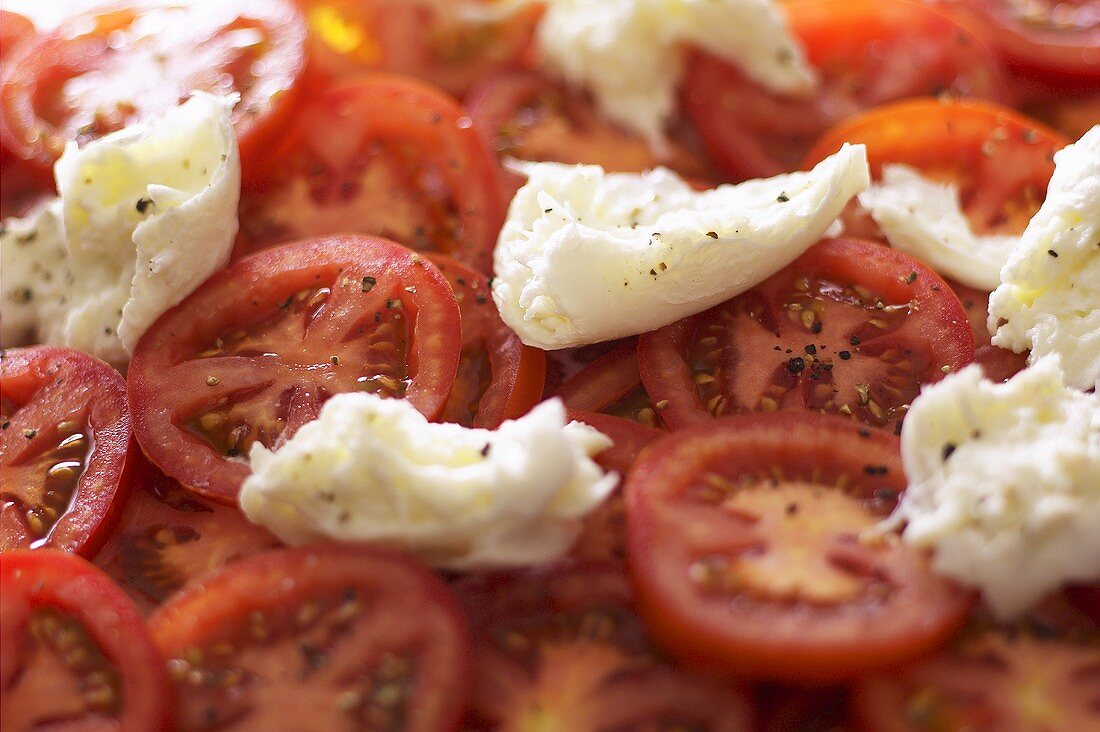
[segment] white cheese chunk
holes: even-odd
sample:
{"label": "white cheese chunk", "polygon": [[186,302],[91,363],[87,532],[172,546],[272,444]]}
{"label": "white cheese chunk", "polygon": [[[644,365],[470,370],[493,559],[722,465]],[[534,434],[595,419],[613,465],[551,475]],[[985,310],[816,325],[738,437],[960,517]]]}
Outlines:
{"label": "white cheese chunk", "polygon": [[805,60],[800,42],[792,36],[780,5],[770,0],[551,0],[536,34],[548,70],[570,83],[590,90],[604,116],[647,138],[658,149],[663,144],[665,127],[675,109],[675,91],[681,75],[684,43],[697,46],[740,67],[749,78],[774,91],[788,93],[807,92],[813,88],[815,75]]}
{"label": "white cheese chunk", "polygon": [[709,308],[753,287],[799,256],[825,233],[851,198],[870,184],[864,146],[846,146],[809,172],[795,173],[697,192],[671,171],[661,168],[642,174],[606,174],[601,167],[550,163],[521,163],[514,168],[529,178],[513,200],[494,253],[493,297],[504,320],[526,344],[546,349],[561,349],[647,332]]}
{"label": "white cheese chunk", "polygon": [[1100,580],[1100,410],[1100,395],[1080,392],[1065,386],[1057,356],[1044,358],[1001,385],[984,379],[978,366],[969,367],[923,390],[908,412],[901,435],[902,456],[909,486],[892,520],[907,523],[902,537],[910,544],[934,549],[933,568],[965,585],[980,589],[989,607],[1003,620],[1020,614],[1063,583]]}
{"label": "white cheese chunk", "polygon": [[881,181],[859,195],[859,201],[871,214],[892,247],[910,254],[940,273],[970,287],[989,291],[1000,285],[1000,272],[1010,253],[1019,241],[1019,237],[1002,235],[975,235],[960,205],[957,185],[941,184],[926,179],[917,170],[902,164],[883,165]]}
{"label": "white cheese chunk", "polygon": [[472,429],[453,424],[430,423],[405,400],[388,400],[367,393],[339,394],[325,404],[318,419],[304,426],[274,454],[257,444],[251,454],[253,472],[243,485],[239,503],[250,520],[265,525],[287,543],[298,544],[321,538],[384,542],[414,552],[435,566],[458,569],[531,565],[551,561],[565,554],[579,535],[582,517],[604,499],[618,481],[615,474],[605,475],[590,457],[611,443],[596,430],[576,422],[567,425],[564,408],[558,399],[545,402],[520,419],[505,422],[496,430]]}
{"label": "white cheese chunk", "polygon": [[989,324],[993,344],[1019,352],[1030,348],[1030,364],[1049,354],[1059,354],[1067,383],[1079,389],[1100,389],[1100,126],[1095,126],[1078,141],[1055,154],[1055,167],[1045,201],[1028,226],[1000,274],[1001,283],[989,298]]}
{"label": "white cheese chunk", "polygon": [[[176,304],[228,261],[237,230],[237,207],[240,189],[240,160],[229,116],[236,97],[225,99],[197,92],[187,102],[157,118],[127,128],[79,148],[72,142],[54,168],[60,199],[38,217],[39,245],[23,246],[11,241],[17,227],[10,227],[2,242],[4,280],[3,321],[13,318],[19,325],[18,331],[4,327],[4,346],[37,341],[71,346],[94,354],[118,366],[124,365],[139,337],[160,314]],[[33,286],[23,281],[22,272],[53,272],[51,286],[34,285],[35,297],[15,311],[7,290]]]}
{"label": "white cheese chunk", "polygon": [[[56,321],[64,317],[67,298],[65,294],[74,284],[74,277],[68,265],[60,200],[54,199],[40,205],[24,219],[5,219],[0,237],[0,344],[6,347],[28,344],[37,341],[40,322]],[[104,339],[101,347],[109,346],[111,339]]]}

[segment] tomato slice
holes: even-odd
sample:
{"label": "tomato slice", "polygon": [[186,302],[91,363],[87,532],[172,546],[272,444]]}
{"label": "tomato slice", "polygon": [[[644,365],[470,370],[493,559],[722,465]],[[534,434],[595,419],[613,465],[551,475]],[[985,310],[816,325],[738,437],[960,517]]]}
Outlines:
{"label": "tomato slice", "polygon": [[715,163],[735,180],[776,175],[795,170],[814,140],[834,124],[856,112],[902,98],[939,95],[968,96],[998,100],[1004,97],[1002,73],[991,48],[953,19],[926,6],[904,0],[816,0],[797,3],[797,12],[789,13],[792,33],[803,41],[809,61],[821,71],[821,88],[811,96],[775,95],[749,81],[732,66],[700,51],[693,54],[684,78],[683,108],[699,131]]}
{"label": "tomato slice", "polygon": [[973,289],[952,281],[947,282],[958,297],[965,311],[974,336],[975,347],[974,362],[981,366],[987,378],[994,381],[1006,381],[1027,366],[1027,353],[1017,353],[991,344],[991,337],[987,325],[989,292]]}
{"label": "tomato slice", "polygon": [[1100,10],[1094,0],[1032,0],[1026,3],[1015,0],[952,0],[943,4],[951,11],[971,18],[1013,74],[1036,83],[1044,98],[1057,98],[1067,91],[1094,91],[1100,87]]}
{"label": "tomato slice", "polygon": [[405,74],[425,80],[456,96],[464,95],[477,80],[496,71],[530,65],[533,35],[543,8],[532,4],[517,8],[505,15],[490,9],[480,18],[468,2],[464,7],[430,0],[300,0],[312,28],[314,37],[311,62],[326,76],[338,76],[383,71]]}
{"label": "tomato slice", "polygon": [[84,559],[57,551],[23,551],[0,554],[0,683],[3,689],[0,723],[4,730],[61,729],[140,731],[168,730],[171,713],[169,680],[140,613],[112,581]]}
{"label": "tomato slice", "polygon": [[9,55],[22,43],[30,41],[36,34],[35,28],[31,21],[22,15],[8,10],[0,9],[0,59],[7,60]]}
{"label": "tomato slice", "polygon": [[497,165],[457,102],[431,87],[411,79],[381,74],[343,82],[314,93],[298,114],[296,125],[277,155],[281,166],[259,191],[242,194],[239,254],[293,239],[360,231],[393,239],[415,249],[444,253],[489,273],[492,249],[503,218],[503,206],[497,186]]}
{"label": "tomato slice", "polygon": [[466,577],[455,586],[475,629],[471,729],[548,730],[699,729],[734,732],[752,728],[752,705],[742,689],[675,668],[657,658],[633,609],[630,585],[618,567],[589,565]]}
{"label": "tomato slice", "polygon": [[21,54],[5,72],[0,91],[0,139],[20,158],[36,165],[45,177],[69,139],[81,144],[174,107],[195,89],[221,94],[239,92],[242,98],[233,114],[245,176],[260,174],[261,160],[281,133],[297,101],[305,61],[307,29],[304,19],[291,0],[240,0],[230,4],[215,0],[141,0],[113,5],[71,17],[43,37],[30,53]]}
{"label": "tomato slice", "polygon": [[0,492],[0,552],[21,548],[53,548],[89,556],[99,548],[116,522],[129,493],[132,444],[131,420],[122,376],[101,360],[68,348],[41,346],[5,350],[0,357]]}
{"label": "tomato slice", "polygon": [[146,615],[183,586],[228,564],[261,551],[282,546],[281,542],[263,527],[250,523],[238,509],[203,500],[144,460],[139,460],[134,490],[123,511],[117,528],[93,559],[94,563],[116,581]]}
{"label": "tomato slice", "polygon": [[1100,583],[1088,585],[1077,585],[1067,588],[1066,595],[1073,605],[1100,626]]}
{"label": "tomato slice", "polygon": [[898,430],[905,412],[922,385],[940,380],[946,373],[960,369],[973,359],[974,345],[966,315],[950,288],[939,276],[908,255],[874,243],[852,239],[831,239],[818,243],[789,266],[751,290],[716,307],[639,338],[639,361],[642,380],[657,406],[667,402],[658,414],[672,429],[732,413],[801,410],[842,414],[882,428]]}
{"label": "tomato slice", "polygon": [[541,399],[546,369],[546,357],[543,351],[523,344],[515,333],[503,323],[492,299],[487,277],[471,268],[442,255],[430,254],[430,258],[447,279],[453,290],[461,312],[462,348],[456,380],[440,419],[465,425],[492,429],[497,427],[505,420],[522,416]]}
{"label": "tomato slice", "polygon": [[323,402],[336,392],[365,391],[407,399],[430,419],[441,412],[455,378],[461,345],[459,309],[447,281],[432,263],[388,239],[350,235],[292,243],[252,255],[215,274],[180,304],[160,317],[138,343],[128,371],[128,388],[137,439],[151,462],[187,487],[221,502],[233,502],[249,470],[246,459],[253,442],[273,447],[316,416]]}
{"label": "tomato slice", "polygon": [[625,418],[650,428],[664,429],[659,416],[660,411],[654,404],[642,384],[637,357],[637,339],[631,338],[612,350],[600,356],[565,381],[554,393],[569,409],[606,414]]}
{"label": "tomato slice", "polygon": [[802,165],[810,167],[835,152],[843,142],[865,143],[873,177],[879,179],[884,163],[902,163],[915,168],[925,176],[943,182],[954,183],[959,189],[961,206],[975,232],[982,234],[1021,234],[1043,202],[1053,169],[1053,154],[1070,143],[1068,139],[1035,120],[998,105],[974,101],[947,102],[929,99],[902,101],[849,118],[826,132],[813,146]]}
{"label": "tomato slice", "polygon": [[330,544],[268,552],[237,562],[175,596],[152,616],[149,627],[175,682],[181,708],[178,726],[181,731],[219,729],[231,726],[253,729],[361,729],[435,732],[456,727],[465,702],[470,643],[459,606],[449,590],[430,570],[404,555],[363,546]]}
{"label": "tomato slice", "polygon": [[822,681],[843,679],[925,654],[947,640],[966,617],[971,598],[931,572],[927,556],[902,544],[894,534],[877,536],[869,530],[892,510],[906,485],[896,437],[831,416],[811,414],[760,414],[738,416],[682,430],[650,445],[639,458],[625,485],[628,526],[628,564],[648,629],[669,652],[690,663],[731,673],[783,680]]}
{"label": "tomato slice", "polygon": [[865,728],[882,732],[913,732],[968,729],[1018,732],[1045,730],[1083,730],[1100,728],[1100,634],[1094,632],[1085,637],[1043,638],[1028,633],[989,631],[968,637],[928,661],[858,685],[854,694],[855,717]]}

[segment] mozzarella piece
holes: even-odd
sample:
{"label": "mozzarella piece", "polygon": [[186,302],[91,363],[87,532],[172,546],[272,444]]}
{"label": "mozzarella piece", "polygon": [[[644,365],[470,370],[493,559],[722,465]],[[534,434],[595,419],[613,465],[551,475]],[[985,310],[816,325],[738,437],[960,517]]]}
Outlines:
{"label": "mozzarella piece", "polygon": [[989,303],[989,324],[993,344],[1019,352],[1030,348],[1029,364],[1049,354],[1059,354],[1067,383],[1079,389],[1100,389],[1100,125],[1095,126],[1076,143],[1054,154],[1055,167],[1045,201],[1028,226],[1000,274],[1001,283],[991,295]]}
{"label": "mozzarella piece", "polygon": [[568,82],[589,89],[604,116],[647,138],[658,150],[664,145],[664,129],[675,109],[675,91],[682,72],[683,45],[691,44],[739,66],[749,78],[776,92],[799,93],[811,91],[817,77],[805,60],[800,42],[790,33],[782,9],[772,0],[551,0],[536,35],[548,69]]}
{"label": "mozzarella piece", "polygon": [[40,322],[50,322],[64,317],[64,307],[67,303],[66,294],[76,281],[68,265],[60,200],[54,199],[40,205],[24,219],[5,219],[0,236],[0,344],[6,347],[31,343],[36,340]]}
{"label": "mozzarella piece", "polygon": [[650,331],[713,306],[753,287],[795,259],[826,232],[851,198],[870,184],[865,147],[847,145],[809,172],[795,173],[697,192],[670,170],[659,168],[643,174],[606,174],[601,167],[552,163],[518,163],[513,168],[529,178],[513,200],[494,253],[493,297],[504,320],[526,344],[549,350],[577,346]]}
{"label": "mozzarella piece", "polygon": [[364,392],[336,395],[325,404],[317,420],[305,425],[274,454],[257,444],[251,453],[252,475],[245,481],[239,498],[248,519],[266,526],[287,543],[298,544],[324,537],[344,541],[380,541],[412,551],[433,565],[454,569],[532,565],[551,561],[565,554],[579,535],[582,517],[605,498],[618,480],[615,474],[605,475],[590,457],[612,443],[592,428],[575,422],[567,425],[564,408],[558,399],[542,403],[521,419],[505,422],[495,431],[429,422],[406,401],[384,399]]}
{"label": "mozzarella piece", "polygon": [[903,251],[917,258],[940,273],[968,286],[988,291],[1000,285],[1000,272],[1010,253],[1019,241],[1019,237],[1000,235],[979,236],[974,234],[960,206],[958,188],[953,184],[939,184],[923,177],[917,170],[902,164],[883,165],[882,181],[859,195],[859,201],[870,213],[893,248]]}
{"label": "mozzarella piece", "polygon": [[1046,357],[1003,384],[985,380],[978,366],[971,366],[924,389],[908,411],[901,434],[902,455],[909,486],[891,521],[896,525],[908,521],[902,538],[915,546],[934,549],[933,568],[963,584],[980,589],[992,610],[1003,620],[1018,615],[1065,582],[1100,580],[1100,415],[1100,395],[1083,393],[1065,386],[1057,356]]}
{"label": "mozzarella piece", "polygon": [[[118,366],[124,365],[139,337],[159,315],[182,300],[210,275],[227,264],[236,234],[240,178],[239,154],[229,115],[237,97],[221,98],[196,92],[187,102],[157,118],[104,137],[80,148],[71,142],[54,168],[61,200],[49,205],[38,219],[39,244],[31,247],[10,244],[6,235],[2,247],[5,292],[3,321],[14,318],[19,329],[4,327],[5,346],[37,341],[71,346],[94,354]],[[30,287],[22,272],[53,272],[51,287],[36,286],[42,293],[9,313],[12,302],[6,295],[8,288]]]}

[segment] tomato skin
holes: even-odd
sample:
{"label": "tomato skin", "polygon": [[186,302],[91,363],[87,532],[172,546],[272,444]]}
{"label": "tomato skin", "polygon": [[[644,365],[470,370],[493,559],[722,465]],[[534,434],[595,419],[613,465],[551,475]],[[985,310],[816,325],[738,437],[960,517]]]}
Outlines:
{"label": "tomato skin", "polygon": [[[889,509],[905,486],[897,438],[826,414],[755,414],[727,418],[677,431],[644,449],[624,486],[628,527],[628,565],[642,615],[652,636],[669,652],[689,665],[732,675],[812,683],[840,681],[923,655],[943,644],[964,622],[973,598],[932,574],[926,557],[887,536],[879,543],[864,544],[858,540],[859,526],[844,528],[826,512],[799,520],[800,504],[788,504],[783,520],[810,522],[796,534],[764,535],[751,529],[768,514],[741,517],[741,507],[723,504],[742,495],[779,496],[792,485],[812,485],[819,496],[843,494],[862,500],[865,512],[873,505]],[[831,571],[888,583],[889,591],[862,589],[837,595],[813,593],[821,571],[814,575],[730,575],[730,585],[710,585],[709,563],[694,567],[709,556],[721,558],[733,569],[747,557],[768,556],[771,541],[780,541],[797,569],[805,552],[821,551]],[[704,478],[712,472],[723,480],[720,497],[695,499],[690,491],[716,491]],[[747,477],[757,481],[745,487],[737,482]]]}
{"label": "tomato skin", "polygon": [[[387,656],[411,652],[417,655],[407,686],[416,696],[406,705],[403,729],[430,731],[456,728],[466,702],[470,660],[469,631],[455,597],[432,571],[408,555],[380,547],[350,544],[321,544],[263,553],[237,562],[180,591],[149,619],[152,638],[171,667],[183,672],[176,677],[180,698],[180,729],[215,728],[220,711],[241,711],[237,693],[256,693],[263,703],[246,710],[258,729],[332,727],[341,690],[354,688],[356,671],[374,672]],[[330,616],[311,612],[327,600],[348,603],[349,594],[358,606],[358,616],[344,619],[352,625],[331,640],[321,656],[307,653],[285,638],[324,624]],[[248,681],[236,685],[197,687],[187,681],[193,672],[216,675],[223,667],[230,671],[243,670]],[[194,663],[191,648],[213,649],[229,644],[230,654],[206,653],[206,662]],[[308,701],[281,692],[297,682],[311,686]],[[255,633],[255,616],[260,616],[265,632]],[[203,709],[209,704],[214,713],[212,720]],[[341,643],[354,648],[341,654]]]}
{"label": "tomato skin", "polygon": [[[805,410],[845,414],[879,427],[899,429],[907,398],[915,397],[920,384],[933,383],[974,360],[974,343],[964,310],[942,278],[910,256],[876,243],[855,239],[827,239],[817,243],[787,267],[753,289],[713,309],[641,336],[638,349],[640,375],[649,395],[660,406],[661,420],[672,430],[727,414],[752,411]],[[852,317],[844,297],[830,295],[827,302],[835,309],[801,322],[790,304],[804,280],[810,294],[817,280],[827,289],[859,285],[882,303],[907,306],[910,310],[893,328],[877,329],[870,321],[884,317],[864,302]],[[704,380],[694,373],[700,328],[726,327],[706,351],[715,353],[712,379]],[[909,364],[903,383],[886,382],[894,367],[879,356],[899,349]],[[832,387],[824,400],[817,395],[819,384]],[[824,294],[816,302],[826,302]]]}
{"label": "tomato skin", "polygon": [[[121,709],[113,721],[121,732],[139,732],[171,729],[172,693],[162,660],[137,609],[109,578],[84,559],[61,552],[47,550],[0,553],[0,671],[5,692],[4,715],[39,712],[44,719],[57,714],[59,699],[20,699],[18,689],[13,689],[21,651],[26,644],[27,622],[36,611],[51,610],[76,619],[84,628],[107,661],[118,670],[121,688]],[[29,702],[40,702],[43,708],[29,710],[22,706]]]}
{"label": "tomato skin", "polygon": [[[459,310],[448,282],[433,264],[406,248],[382,238],[349,235],[291,243],[254,254],[213,275],[184,301],[160,317],[137,344],[128,370],[128,392],[138,441],[152,463],[185,486],[219,502],[232,503],[249,471],[247,464],[229,459],[248,450],[235,439],[229,452],[198,436],[186,420],[222,406],[222,398],[232,406],[258,392],[264,400],[244,403],[246,437],[260,439],[265,422],[274,425],[266,438],[270,447],[314,417],[329,394],[369,387],[404,398],[431,419],[442,410],[457,370],[461,343]],[[332,306],[316,316],[292,308],[311,306],[295,297],[316,287],[331,289]],[[407,352],[375,349],[370,338],[377,328],[407,333]],[[358,376],[361,363],[381,359],[380,374],[393,385],[384,390]],[[239,330],[245,333],[245,352],[237,354],[233,346],[216,345]],[[272,313],[278,318],[270,334],[262,328]],[[263,355],[272,352],[289,352],[285,359]],[[398,368],[404,377],[387,376],[390,368]],[[218,358],[202,357],[213,346]],[[253,336],[247,332],[251,326],[261,329]]]}
{"label": "tomato skin", "polygon": [[[86,556],[94,554],[106,539],[118,519],[130,492],[135,448],[123,377],[105,362],[67,347],[38,346],[5,350],[0,358],[0,388],[4,401],[15,408],[15,414],[4,414],[4,428],[0,436],[0,469],[5,485],[4,505],[0,518],[0,552],[28,547],[57,549]],[[66,508],[52,507],[59,514],[44,535],[38,535],[19,513],[19,504],[31,503],[46,510],[49,490],[68,492],[58,498]],[[74,461],[80,465],[75,482],[52,479],[45,473],[59,466],[69,466]],[[22,492],[15,487],[42,476],[42,497],[31,495],[29,485]],[[48,521],[47,515],[36,511],[39,520]],[[61,430],[67,422],[75,427]],[[67,439],[72,449],[61,444]]]}
{"label": "tomato skin", "polygon": [[[239,0],[230,7],[216,0],[122,0],[69,18],[20,54],[5,73],[0,90],[0,140],[48,181],[52,166],[68,140],[77,139],[81,143],[169,109],[196,88],[216,93],[238,90],[243,97],[232,117],[241,149],[243,176],[252,180],[263,173],[263,161],[294,110],[305,66],[307,29],[304,19],[291,0]],[[135,21],[160,12],[177,14],[163,17],[160,37],[144,37],[148,29]],[[84,109],[65,98],[66,93],[78,93],[91,109]],[[231,35],[239,31],[264,34],[258,42]],[[133,33],[120,52],[112,35]],[[112,98],[97,100],[87,90],[98,89]],[[123,100],[116,94],[120,86],[131,96]],[[164,35],[173,33],[192,34],[183,38]],[[134,65],[144,69],[140,75],[133,75]],[[222,74],[231,77],[228,90]],[[137,54],[126,63],[124,54]]]}

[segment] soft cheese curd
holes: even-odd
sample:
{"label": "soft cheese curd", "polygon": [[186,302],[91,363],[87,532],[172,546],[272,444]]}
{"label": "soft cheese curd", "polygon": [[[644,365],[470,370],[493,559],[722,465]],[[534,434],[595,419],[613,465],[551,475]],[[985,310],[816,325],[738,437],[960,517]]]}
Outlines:
{"label": "soft cheese curd", "polygon": [[909,487],[891,521],[907,523],[902,537],[909,543],[934,550],[933,568],[965,585],[980,589],[988,605],[1002,620],[1018,615],[1065,582],[1100,580],[1100,412],[1100,395],[1077,391],[1064,385],[1057,355],[1045,358],[1001,385],[984,379],[979,367],[973,365],[923,390],[907,414],[901,437],[902,454]]}
{"label": "soft cheese curd", "polygon": [[906,252],[942,274],[971,287],[990,291],[1000,285],[1000,272],[1010,253],[1019,242],[1019,237],[1002,235],[975,235],[960,205],[958,187],[953,184],[941,184],[927,179],[916,170],[904,164],[883,165],[881,181],[859,195],[859,201],[869,212],[893,248]]}
{"label": "soft cheese curd", "polygon": [[815,76],[805,60],[800,43],[792,36],[780,5],[770,0],[551,0],[536,35],[548,69],[570,83],[590,90],[603,116],[645,137],[658,149],[663,144],[665,127],[675,109],[675,90],[681,75],[683,46],[689,43],[739,66],[749,78],[779,93],[809,92],[814,86]]}
{"label": "soft cheese curd", "polygon": [[1076,143],[1054,154],[1055,168],[1045,199],[1000,273],[1001,282],[989,300],[989,324],[993,344],[1019,352],[1030,348],[1029,363],[1049,354],[1059,354],[1067,383],[1079,389],[1100,388],[1100,126],[1095,126]]}
{"label": "soft cheese curd", "polygon": [[456,424],[430,423],[405,400],[385,399],[366,393],[339,394],[326,402],[317,420],[303,426],[289,441],[274,453],[257,444],[251,454],[253,473],[243,485],[239,503],[250,520],[265,525],[286,542],[296,544],[322,538],[350,541],[380,541],[414,552],[435,566],[457,569],[530,565],[551,561],[565,554],[579,535],[582,517],[605,498],[618,480],[615,474],[605,475],[590,457],[611,444],[601,433],[577,422],[566,424],[565,409],[557,399],[544,402],[520,419],[504,422],[497,430],[471,429]]}
{"label": "soft cheese curd", "polygon": [[513,200],[494,253],[493,296],[503,319],[527,344],[546,349],[560,349],[647,332],[709,308],[756,285],[799,256],[825,233],[850,199],[870,184],[864,146],[847,146],[817,165],[815,169],[698,192],[671,171],[661,168],[642,174],[608,174],[601,167],[552,163],[516,163],[515,169],[529,178]]}
{"label": "soft cheese curd", "polygon": [[[9,224],[0,247],[0,266],[3,272],[3,337],[5,346],[39,341],[76,347],[122,366],[142,333],[163,312],[176,304],[228,261],[236,234],[240,178],[239,155],[229,116],[235,100],[196,92],[188,101],[160,117],[104,137],[80,148],[71,142],[54,168],[60,199],[39,212],[34,220]],[[28,242],[28,226],[36,232]]]}

